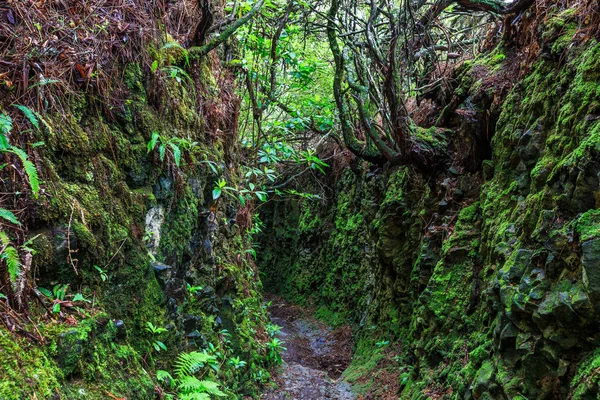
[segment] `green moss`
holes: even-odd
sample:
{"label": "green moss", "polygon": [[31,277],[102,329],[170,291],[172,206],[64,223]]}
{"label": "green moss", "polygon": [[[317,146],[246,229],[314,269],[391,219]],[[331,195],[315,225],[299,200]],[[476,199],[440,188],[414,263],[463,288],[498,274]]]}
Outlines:
{"label": "green moss", "polygon": [[584,360],[579,367],[575,376],[571,382],[571,387],[573,390],[573,399],[585,399],[590,398],[590,396],[598,393],[598,384],[600,381],[600,374],[598,373],[600,370],[600,350],[597,350]]}
{"label": "green moss", "polygon": [[587,211],[580,216],[574,223],[575,229],[578,232],[580,241],[583,242],[600,237],[600,210],[596,209]]}
{"label": "green moss", "polygon": [[0,398],[8,400],[19,400],[36,396],[46,398],[50,398],[59,393],[62,376],[61,370],[46,355],[42,349],[17,337],[0,327],[0,378]]}

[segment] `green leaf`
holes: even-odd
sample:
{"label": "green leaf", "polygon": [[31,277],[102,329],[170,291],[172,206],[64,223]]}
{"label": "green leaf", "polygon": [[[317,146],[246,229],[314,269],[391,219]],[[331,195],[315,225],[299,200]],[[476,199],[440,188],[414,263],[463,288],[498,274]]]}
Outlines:
{"label": "green leaf", "polygon": [[7,298],[4,294],[0,292],[0,299],[7,299]]}
{"label": "green leaf", "polygon": [[6,151],[10,149],[11,147],[8,141],[8,140],[4,134],[0,134],[0,151]]}
{"label": "green leaf", "polygon": [[153,132],[152,135],[151,139],[148,144],[147,147],[147,151],[148,153],[152,151],[155,147],[160,137],[159,133],[157,132]]}
{"label": "green leaf", "polygon": [[157,380],[163,382],[167,380],[173,381],[174,379],[169,372],[162,370],[157,370],[156,372],[156,376]]}
{"label": "green leaf", "polygon": [[191,393],[183,394],[183,393],[179,395],[180,400],[210,400],[210,396],[206,393],[193,392]]}
{"label": "green leaf", "polygon": [[1,254],[1,258],[5,259],[8,270],[9,275],[12,282],[15,282],[16,278],[17,278],[20,271],[20,261],[17,249],[12,246],[8,246],[4,248],[4,252]]}
{"label": "green leaf", "polygon": [[217,200],[221,195],[222,191],[220,187],[215,187],[212,192],[213,200]]}
{"label": "green leaf", "polygon": [[213,381],[204,380],[200,382],[200,383],[203,389],[207,392],[213,395],[221,397],[225,397],[226,395],[225,393],[220,390],[219,389],[219,384]]}
{"label": "green leaf", "polygon": [[[0,114],[0,134],[9,134],[12,129],[12,120],[10,116],[6,114],[2,113],[4,114]],[[1,147],[0,147],[1,150],[3,148]]]}
{"label": "green leaf", "polygon": [[38,129],[40,128],[38,119],[33,111],[27,107],[23,105],[15,104],[14,106],[20,110],[26,116],[30,123]]}
{"label": "green leaf", "polygon": [[180,164],[181,156],[181,151],[179,147],[175,144],[173,143],[169,143],[172,149],[175,162],[175,163],[179,168]]}
{"label": "green leaf", "polygon": [[53,295],[51,291],[47,289],[42,287],[38,287],[38,290],[47,297],[52,299],[53,297]]}
{"label": "green leaf", "polygon": [[52,309],[52,312],[55,313],[59,313],[61,309],[60,303],[55,303]]}
{"label": "green leaf", "polygon": [[29,179],[30,185],[34,198],[38,198],[40,187],[39,177],[35,166],[30,160],[24,160],[23,163],[25,171]]}
{"label": "green leaf", "polygon": [[73,299],[74,302],[81,301],[89,303],[91,303],[91,301],[87,299],[85,299],[81,293],[76,293]]}
{"label": "green leaf", "polygon": [[159,152],[160,160],[163,161],[164,161],[165,156],[166,148],[164,144],[161,144],[159,147]]}
{"label": "green leaf", "polygon": [[265,202],[267,199],[267,193],[262,191],[258,191],[257,190],[256,195],[262,202]]}
{"label": "green leaf", "polygon": [[3,208],[0,208],[0,218],[9,221],[9,222],[20,226],[21,224],[16,217],[12,212]]}
{"label": "green leaf", "polygon": [[28,156],[26,152],[16,147],[11,147],[11,151],[19,157],[23,164],[24,169],[29,179],[31,188],[34,196],[36,198],[38,197],[39,189],[39,179],[38,175],[37,170],[32,162],[28,160]]}
{"label": "green leaf", "polygon": [[159,63],[158,65],[158,60],[154,60],[151,66],[151,71],[153,74],[157,71],[158,67]]}
{"label": "green leaf", "polygon": [[156,343],[162,350],[167,351],[167,347],[164,343],[160,341],[156,341]]}

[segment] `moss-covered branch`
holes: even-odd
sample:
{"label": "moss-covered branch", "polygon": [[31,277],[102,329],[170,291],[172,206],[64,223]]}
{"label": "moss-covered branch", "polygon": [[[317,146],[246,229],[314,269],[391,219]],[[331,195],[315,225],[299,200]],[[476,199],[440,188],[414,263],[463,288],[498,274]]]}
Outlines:
{"label": "moss-covered branch", "polygon": [[223,43],[241,27],[250,21],[262,8],[266,0],[259,0],[247,14],[237,20],[229,26],[218,36],[210,41],[206,45],[191,47],[188,51],[190,59],[198,59],[203,57]]}

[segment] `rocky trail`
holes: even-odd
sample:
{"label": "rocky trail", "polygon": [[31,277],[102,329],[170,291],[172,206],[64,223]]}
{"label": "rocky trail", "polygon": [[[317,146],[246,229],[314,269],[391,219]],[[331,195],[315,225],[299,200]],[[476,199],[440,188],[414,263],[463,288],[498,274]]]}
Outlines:
{"label": "rocky trail", "polygon": [[284,341],[285,350],[282,354],[283,364],[280,368],[276,380],[278,388],[263,395],[263,399],[268,400],[323,400],[327,399],[346,400],[354,399],[348,384],[341,380],[340,376],[350,363],[352,355],[351,332],[348,327],[342,327],[334,330],[311,317],[307,316],[308,312],[299,306],[292,305],[279,298],[270,296],[272,303],[270,310],[272,322],[281,327],[279,338]]}

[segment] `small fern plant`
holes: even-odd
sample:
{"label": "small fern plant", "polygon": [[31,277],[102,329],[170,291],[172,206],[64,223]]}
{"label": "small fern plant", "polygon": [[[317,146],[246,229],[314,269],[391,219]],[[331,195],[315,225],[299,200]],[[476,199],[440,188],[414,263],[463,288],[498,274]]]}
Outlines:
{"label": "small fern plant", "polygon": [[176,360],[174,370],[175,378],[169,372],[162,370],[158,370],[156,374],[157,379],[165,385],[169,391],[174,389],[175,393],[166,393],[166,399],[193,400],[208,400],[219,398],[228,397],[225,393],[219,389],[220,384],[212,380],[201,378],[205,375],[207,367],[217,371],[219,367],[216,356],[201,352],[191,352],[189,353],[181,353]]}
{"label": "small fern plant", "polygon": [[[28,178],[34,199],[38,197],[40,184],[38,174],[34,164],[29,160],[26,152],[20,148],[10,145],[7,136],[12,130],[12,121],[11,117],[5,114],[0,114],[0,154],[13,154],[17,156],[21,162],[24,170]],[[34,126],[39,129],[39,121],[34,112],[25,106],[17,106],[24,113],[31,123]],[[7,164],[0,164],[0,170],[8,166]]]}
{"label": "small fern plant", "polygon": [[[7,137],[13,129],[13,125],[11,117],[1,112],[0,117],[0,155],[5,154],[10,154],[14,155],[19,159],[28,178],[33,197],[37,199],[39,192],[40,186],[38,174],[34,164],[28,158],[27,153],[23,150],[10,144]],[[18,248],[11,241],[8,235],[5,231],[0,231],[0,259],[3,260],[7,268],[8,275],[12,283],[15,282],[20,272],[21,262]],[[7,222],[14,225],[21,226],[21,223],[12,211],[0,207],[0,226]],[[33,126],[39,129],[39,125],[38,114],[24,106],[16,105],[17,108],[23,112]],[[9,163],[0,164],[0,171],[9,166]],[[29,249],[23,247],[20,249],[28,251]]]}

